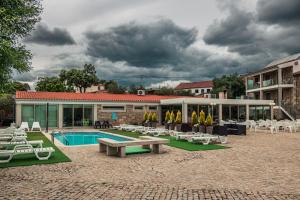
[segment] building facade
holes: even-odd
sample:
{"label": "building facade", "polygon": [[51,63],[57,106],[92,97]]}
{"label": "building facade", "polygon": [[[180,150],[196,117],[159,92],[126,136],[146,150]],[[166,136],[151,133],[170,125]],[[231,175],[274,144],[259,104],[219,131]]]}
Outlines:
{"label": "building facade", "polygon": [[38,121],[42,127],[46,127],[55,128],[66,128],[92,126],[96,120],[108,120],[116,124],[128,123],[129,124],[141,124],[143,121],[143,114],[146,112],[155,112],[158,117],[158,121],[162,123],[167,110],[177,112],[179,109],[182,113],[182,120],[185,124],[190,122],[191,113],[195,110],[198,114],[202,109],[206,114],[211,113],[215,121],[226,120],[244,121],[248,119],[258,120],[259,119],[271,119],[273,115],[273,101],[269,100],[253,100],[231,99],[214,99],[195,97],[164,96],[152,95],[118,94],[79,93],[47,92],[36,92],[16,91],[16,122],[18,126],[23,122],[28,122],[30,127],[34,121]]}
{"label": "building facade", "polygon": [[178,91],[182,91],[182,90],[186,91],[190,91],[193,95],[198,96],[204,96],[206,94],[210,94],[211,91],[213,87],[213,82],[211,81],[203,81],[201,82],[197,82],[185,83],[181,83],[177,86],[176,86],[175,90]]}
{"label": "building facade", "polygon": [[275,110],[276,118],[280,119],[286,117],[294,119],[300,118],[300,53],[272,62],[268,65],[262,69],[258,71],[248,74],[245,77],[246,95],[251,98],[255,99],[266,100],[274,100],[276,105]]}

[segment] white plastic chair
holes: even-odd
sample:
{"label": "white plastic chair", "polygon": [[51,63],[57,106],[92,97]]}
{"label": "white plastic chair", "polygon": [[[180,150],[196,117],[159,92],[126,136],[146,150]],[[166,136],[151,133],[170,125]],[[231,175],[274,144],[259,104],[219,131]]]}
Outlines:
{"label": "white plastic chair", "polygon": [[33,122],[33,124],[31,130],[32,131],[37,131],[35,130],[41,131],[41,128],[39,122]]}
{"label": "white plastic chair", "polygon": [[29,128],[28,122],[22,122],[20,126],[20,129],[22,129],[26,131],[27,131],[31,130]]}

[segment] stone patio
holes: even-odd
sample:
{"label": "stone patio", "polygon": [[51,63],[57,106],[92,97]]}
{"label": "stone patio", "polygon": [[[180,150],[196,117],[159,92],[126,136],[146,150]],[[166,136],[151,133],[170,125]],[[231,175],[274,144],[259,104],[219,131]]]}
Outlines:
{"label": "stone patio", "polygon": [[104,199],[300,199],[300,133],[271,135],[266,133],[252,133],[246,136],[230,136],[228,146],[233,148],[221,150],[190,152],[170,147],[165,147],[166,153],[158,155],[154,154],[132,155],[125,158],[109,157],[99,153],[97,145],[77,147],[60,147],[74,161],[69,163],[0,169],[0,199],[93,199],[97,198]]}

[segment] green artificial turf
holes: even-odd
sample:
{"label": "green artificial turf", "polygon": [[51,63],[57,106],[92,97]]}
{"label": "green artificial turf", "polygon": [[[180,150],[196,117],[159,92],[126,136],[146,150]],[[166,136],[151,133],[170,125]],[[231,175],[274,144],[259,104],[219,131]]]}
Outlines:
{"label": "green artificial turf", "polygon": [[23,166],[28,166],[42,164],[50,164],[64,162],[71,162],[71,160],[46,137],[42,134],[42,133],[38,132],[27,133],[27,140],[44,140],[43,147],[52,147],[56,150],[55,151],[48,160],[38,160],[35,156],[34,154],[18,155],[13,157],[13,159],[8,163],[0,163],[0,168],[12,167]]}
{"label": "green artificial turf", "polygon": [[152,151],[149,149],[144,149],[146,148],[131,146],[133,147],[126,147],[126,155],[137,154],[148,153]]}
{"label": "green artificial turf", "polygon": [[[165,145],[182,149],[189,151],[198,151],[213,150],[222,149],[229,148],[221,145],[214,144],[210,144],[206,145],[192,143],[185,140],[176,140],[176,138],[169,136],[159,136],[162,138],[169,139],[169,143]],[[105,131],[121,135],[131,137],[137,138],[142,135],[141,134],[133,132],[124,131],[118,130],[107,129],[103,131]]]}
{"label": "green artificial turf", "polygon": [[166,145],[173,147],[174,147],[182,149],[189,151],[198,151],[213,150],[222,149],[229,148],[224,146],[213,144],[204,145],[202,144],[197,144],[189,142],[185,140],[176,140],[176,138],[175,137],[167,136],[160,136],[160,138],[161,138],[169,139],[170,143]]}

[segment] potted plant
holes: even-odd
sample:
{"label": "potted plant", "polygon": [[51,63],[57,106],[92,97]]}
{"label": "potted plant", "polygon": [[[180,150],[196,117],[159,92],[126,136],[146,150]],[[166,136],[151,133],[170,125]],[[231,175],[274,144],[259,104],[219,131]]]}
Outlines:
{"label": "potted plant", "polygon": [[203,111],[202,109],[199,115],[199,132],[201,133],[205,133],[206,132],[205,129],[205,113]]}
{"label": "potted plant", "polygon": [[143,118],[143,122],[144,126],[148,126],[148,114],[149,113],[145,112]]}
{"label": "potted plant", "polygon": [[152,127],[156,128],[157,124],[157,116],[156,112],[153,112],[152,115],[151,119],[152,123]]}
{"label": "potted plant", "polygon": [[151,127],[152,127],[152,114],[150,111],[148,114],[148,120],[147,118],[148,126]]}
{"label": "potted plant", "polygon": [[171,130],[175,130],[174,129],[175,124],[174,126],[175,116],[173,110],[170,115],[169,125],[169,129]]}
{"label": "potted plant", "polygon": [[177,113],[175,121],[176,126],[175,127],[176,132],[177,131],[181,131],[182,116],[181,112],[178,110]]}
{"label": "potted plant", "polygon": [[193,111],[192,114],[191,118],[192,122],[192,131],[194,132],[198,132],[198,123],[197,125],[198,122],[197,115],[195,111]]}
{"label": "potted plant", "polygon": [[165,115],[165,129],[169,129],[169,123],[168,123],[170,119],[170,114],[169,110],[168,110]]}
{"label": "potted plant", "polygon": [[206,132],[210,134],[212,134],[213,130],[213,128],[212,124],[213,124],[211,115],[209,113],[206,119]]}

